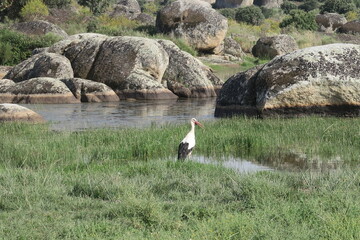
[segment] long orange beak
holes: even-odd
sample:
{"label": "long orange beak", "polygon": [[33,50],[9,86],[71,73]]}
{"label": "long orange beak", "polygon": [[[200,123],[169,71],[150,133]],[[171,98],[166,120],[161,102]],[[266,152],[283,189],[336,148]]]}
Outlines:
{"label": "long orange beak", "polygon": [[204,128],[204,127],[200,122],[196,121],[195,120],[195,124],[202,128]]}

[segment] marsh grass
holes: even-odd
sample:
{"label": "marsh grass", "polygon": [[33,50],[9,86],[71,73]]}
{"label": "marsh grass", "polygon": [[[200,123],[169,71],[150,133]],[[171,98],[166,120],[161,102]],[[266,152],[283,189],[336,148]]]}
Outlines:
{"label": "marsh grass", "polygon": [[[357,168],[344,166],[341,170],[322,172],[290,172],[272,171],[241,175],[219,166],[206,165],[189,161],[181,162],[174,161],[178,143],[189,129],[188,125],[153,126],[145,129],[103,129],[78,132],[57,132],[49,130],[47,125],[4,124],[0,124],[0,196],[0,236],[4,239],[286,239],[360,239],[360,211],[359,194],[360,177]],[[310,155],[321,155],[325,160],[337,155],[346,163],[358,163],[360,119],[351,119],[310,117],[295,119],[271,119],[265,120],[241,118],[205,122],[205,130],[198,129],[196,153],[211,156],[230,155],[253,157],[294,149]]]}

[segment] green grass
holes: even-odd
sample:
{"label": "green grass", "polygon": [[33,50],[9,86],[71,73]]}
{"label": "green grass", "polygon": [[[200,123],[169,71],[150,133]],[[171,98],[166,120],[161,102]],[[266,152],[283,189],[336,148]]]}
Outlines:
{"label": "green grass", "polygon": [[359,239],[360,235],[360,189],[360,175],[357,167],[360,151],[360,120],[355,118],[326,118],[310,117],[294,119],[269,119],[265,120],[241,118],[205,122],[205,130],[197,129],[197,146],[194,153],[212,156],[232,155],[259,160],[268,155],[275,156],[296,150],[307,155],[310,162],[313,157],[321,157],[323,161],[330,161],[334,157],[338,157],[345,163],[341,169],[322,172],[307,171],[299,172],[269,171],[242,175],[219,166],[206,165],[189,161],[174,162],[178,143],[188,130],[189,125],[172,125],[142,129],[103,129],[80,132],[57,132],[49,130],[46,125],[34,125],[1,123],[0,131],[0,239],[290,239]]}

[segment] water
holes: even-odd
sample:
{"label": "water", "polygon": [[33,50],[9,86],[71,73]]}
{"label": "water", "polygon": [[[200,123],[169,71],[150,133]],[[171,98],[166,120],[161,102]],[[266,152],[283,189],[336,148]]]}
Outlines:
{"label": "water", "polygon": [[224,167],[232,169],[240,173],[248,173],[262,171],[266,171],[273,170],[272,168],[239,158],[231,157],[230,156],[224,157],[226,156],[214,159],[216,158],[207,157],[199,155],[194,155],[189,158],[189,160],[205,164],[209,164],[220,165]]}
{"label": "water", "polygon": [[107,103],[91,103],[69,104],[23,104],[22,106],[26,107],[42,115],[46,120],[50,122],[53,130],[68,131],[75,131],[90,128],[96,128],[135,127],[147,127],[153,124],[160,125],[170,123],[183,123],[189,121],[193,116],[200,121],[214,120],[215,98],[206,98],[204,99],[164,100],[159,100],[143,101],[139,100],[133,101],[126,101]]}

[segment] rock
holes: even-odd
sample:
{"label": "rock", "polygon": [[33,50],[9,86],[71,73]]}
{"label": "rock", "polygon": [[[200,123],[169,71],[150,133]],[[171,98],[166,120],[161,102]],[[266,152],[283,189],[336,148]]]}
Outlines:
{"label": "rock", "polygon": [[297,44],[294,38],[290,36],[285,34],[275,36],[271,37],[264,37],[259,39],[256,44],[252,49],[252,53],[255,57],[264,58],[269,58],[271,59],[278,55],[282,55],[297,50],[298,48]]}
{"label": "rock", "polygon": [[[139,94],[144,96],[145,99],[160,98],[178,98],[162,85],[161,81],[165,71],[169,63],[169,56],[159,43],[155,40],[137,37],[113,37],[105,40],[102,44],[89,74],[87,78],[95,81],[104,83],[114,89],[121,98],[133,98],[134,92],[139,91]],[[148,96],[145,94],[149,92]],[[156,94],[158,91],[159,95]]]}
{"label": "rock", "polygon": [[41,116],[37,113],[25,107],[15,104],[11,104],[7,103],[5,104],[0,104],[0,122],[3,121],[19,121],[24,122],[41,123],[45,122],[45,121],[42,116]]}
{"label": "rock", "polygon": [[16,82],[19,82],[33,78],[40,77],[65,78],[70,78],[74,76],[70,61],[65,57],[58,54],[44,52],[44,53],[37,54],[26,60],[17,65],[8,72],[4,77],[5,78],[10,79]]}
{"label": "rock", "polygon": [[254,2],[254,0],[216,0],[215,4],[215,8],[234,8],[243,7],[252,6]]}
{"label": "rock", "polygon": [[282,0],[254,0],[254,5],[261,6],[259,7],[272,8],[280,8],[282,3],[285,1]]}
{"label": "rock", "polygon": [[206,2],[210,4],[213,4],[217,1],[215,0],[200,0]]}
{"label": "rock", "polygon": [[325,32],[328,33],[332,33],[336,31],[346,23],[347,23],[347,21],[345,17],[337,13],[327,13],[323,14],[320,14],[316,15],[315,20],[316,22],[319,26],[319,31]]}
{"label": "rock", "polygon": [[140,22],[145,25],[148,25],[155,26],[156,18],[151,15],[145,13],[141,13],[134,19],[139,22]]}
{"label": "rock", "polygon": [[77,78],[72,78],[68,79],[61,79],[62,82],[66,84],[66,85],[71,91],[75,97],[83,102],[115,102],[119,101],[119,98],[115,92],[109,87],[104,84],[88,80]]}
{"label": "rock", "polygon": [[57,79],[51,78],[42,77],[38,78],[35,78],[17,83],[13,84],[7,80],[3,82],[5,80],[0,80],[0,102],[2,103],[6,102],[15,103],[79,103],[81,100],[76,99],[73,94],[69,89],[64,83]]}
{"label": "rock", "polygon": [[60,38],[64,38],[68,37],[68,34],[62,29],[58,26],[49,22],[41,20],[38,20],[34,21],[17,23],[12,25],[11,28],[12,29],[25,34],[32,35],[44,35],[50,33],[60,37]]}
{"label": "rock", "polygon": [[224,53],[227,54],[237,57],[241,58],[241,57],[245,56],[245,54],[242,50],[241,46],[238,42],[233,39],[229,37],[226,37],[224,40]]}
{"label": "rock", "polygon": [[169,65],[166,70],[162,80],[167,82],[162,84],[166,85],[172,92],[181,97],[213,97],[217,95],[216,93],[221,87],[222,81],[213,74],[210,69],[201,63],[200,61],[193,57],[188,53],[181,51],[173,42],[166,40],[157,40],[163,47],[169,55]]}
{"label": "rock", "polygon": [[274,58],[273,60],[263,66],[236,75],[229,79],[225,84],[219,95],[215,112],[215,116],[222,116],[238,114],[253,115],[258,115],[263,117],[281,114],[290,116],[308,114],[326,114],[340,116],[356,116],[360,115],[360,81],[358,77],[360,74],[360,46],[353,44],[331,44],[298,50],[288,54]]}
{"label": "rock", "polygon": [[115,3],[114,9],[109,15],[112,17],[116,17],[123,16],[129,19],[136,19],[139,14],[141,13],[141,9],[139,4],[137,0],[119,0],[116,5]]}
{"label": "rock", "polygon": [[227,19],[211,7],[211,5],[205,2],[198,0],[177,0],[167,5],[159,11],[156,20],[156,28],[161,32],[169,34],[173,34],[177,37],[182,38],[190,45],[200,51],[212,53],[222,42],[225,37],[228,28]]}
{"label": "rock", "polygon": [[[124,36],[116,37],[108,37],[104,35],[96,34],[77,34],[57,43],[40,53],[35,55],[14,67],[12,71],[7,74],[6,78],[19,82],[24,81],[30,77],[47,76],[51,73],[56,73],[54,78],[63,79],[81,78],[105,84],[115,91],[118,96],[122,99],[130,98],[145,99],[174,99],[178,98],[177,93],[181,96],[186,96],[176,91],[172,92],[167,83],[169,78],[164,77],[165,71],[178,74],[181,78],[185,78],[190,89],[190,94],[185,95],[189,97],[203,97],[214,96],[214,94],[222,83],[209,69],[189,54],[183,52],[172,43],[165,44],[157,40],[138,37],[128,37]],[[72,69],[73,73],[69,70],[61,70],[62,75],[56,71],[46,71],[45,65],[39,63],[47,62],[51,68],[51,61],[43,61],[44,58],[57,59],[58,57],[65,58],[68,66]],[[168,73],[172,81],[175,81],[177,77]],[[187,68],[182,61],[186,61],[191,63]],[[172,65],[169,65],[169,55],[171,59]],[[44,72],[44,75],[37,72]],[[173,51],[168,49],[177,49]]]}
{"label": "rock", "polygon": [[360,32],[360,20],[355,20],[346,23],[339,28],[338,31],[341,33],[355,34],[359,34]]}

